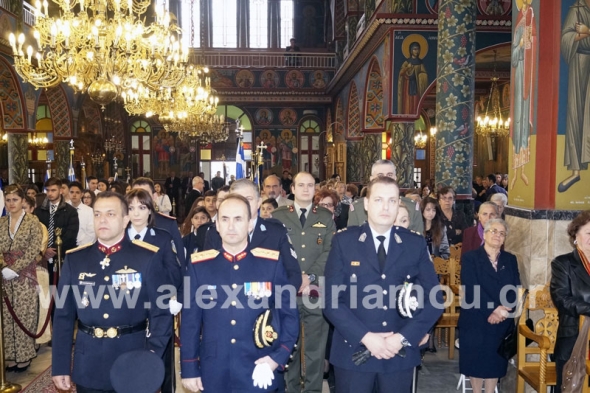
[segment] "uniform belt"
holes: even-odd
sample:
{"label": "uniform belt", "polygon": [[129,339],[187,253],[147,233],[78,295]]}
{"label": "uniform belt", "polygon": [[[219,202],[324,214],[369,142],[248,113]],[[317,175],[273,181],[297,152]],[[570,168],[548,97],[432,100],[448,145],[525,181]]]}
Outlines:
{"label": "uniform belt", "polygon": [[118,338],[123,335],[135,333],[145,331],[148,325],[146,321],[137,325],[129,326],[105,327],[99,327],[89,326],[84,324],[80,321],[78,321],[78,330],[83,332],[95,338]]}

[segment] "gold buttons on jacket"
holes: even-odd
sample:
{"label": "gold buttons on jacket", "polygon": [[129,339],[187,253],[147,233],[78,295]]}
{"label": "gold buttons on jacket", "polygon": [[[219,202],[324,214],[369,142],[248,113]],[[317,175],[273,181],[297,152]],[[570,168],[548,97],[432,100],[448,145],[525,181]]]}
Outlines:
{"label": "gold buttons on jacket", "polygon": [[104,280],[108,282],[109,280],[109,276],[105,276],[104,279]]}
{"label": "gold buttons on jacket", "polygon": [[304,236],[305,234],[305,232],[302,232],[301,235]]}
{"label": "gold buttons on jacket", "polygon": [[236,339],[233,339],[232,337],[231,342],[233,344],[237,343],[236,342]]}
{"label": "gold buttons on jacket", "polygon": [[302,262],[305,262],[305,258],[303,256],[301,259]]}
{"label": "gold buttons on jacket", "polygon": [[303,245],[300,247],[305,248],[306,247],[305,244],[301,244]]}
{"label": "gold buttons on jacket", "polygon": [[384,321],[382,324],[382,326],[385,326],[383,327],[387,326],[387,322]]}
{"label": "gold buttons on jacket", "polygon": [[236,325],[236,321],[235,320],[231,320],[231,325]]}
{"label": "gold buttons on jacket", "polygon": [[232,283],[232,288],[235,289],[237,288],[237,284],[235,282],[233,285]]}
{"label": "gold buttons on jacket", "polygon": [[239,265],[235,264],[237,265],[234,265],[234,270],[238,270],[239,269]]}
{"label": "gold buttons on jacket", "polygon": [[236,304],[236,301],[232,301],[231,304],[232,306],[236,306],[237,302]]}
{"label": "gold buttons on jacket", "polygon": [[103,318],[106,319],[110,318],[109,317],[109,314],[105,313],[104,315],[103,313]]}
{"label": "gold buttons on jacket", "polygon": [[385,279],[386,277],[385,273],[384,275],[383,273],[381,276],[382,279]]}
{"label": "gold buttons on jacket", "polygon": [[110,296],[107,294],[105,294],[104,297],[105,300],[109,300]]}

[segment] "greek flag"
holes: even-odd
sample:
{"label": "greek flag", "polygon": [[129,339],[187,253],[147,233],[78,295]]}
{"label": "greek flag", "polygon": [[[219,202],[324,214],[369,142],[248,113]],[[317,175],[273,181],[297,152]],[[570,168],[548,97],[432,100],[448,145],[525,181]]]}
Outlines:
{"label": "greek flag", "polygon": [[246,171],[246,162],[245,160],[243,147],[241,141],[238,142],[236,157],[236,179],[240,179],[245,177]]}

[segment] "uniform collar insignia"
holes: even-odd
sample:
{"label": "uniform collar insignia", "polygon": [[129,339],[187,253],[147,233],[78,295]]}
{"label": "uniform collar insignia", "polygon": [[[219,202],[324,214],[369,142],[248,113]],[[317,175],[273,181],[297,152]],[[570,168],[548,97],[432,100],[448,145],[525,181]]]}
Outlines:
{"label": "uniform collar insignia", "polygon": [[366,233],[362,233],[358,240],[361,242],[365,242],[367,235]]}
{"label": "uniform collar insignia", "polygon": [[402,242],[402,240],[398,234],[396,234],[398,233],[394,234],[395,241],[399,244],[403,243]]}
{"label": "uniform collar insignia", "polygon": [[322,223],[318,221],[318,222],[312,225],[313,228],[327,228],[325,227],[327,226]]}
{"label": "uniform collar insignia", "polygon": [[224,250],[223,255],[229,262],[235,263],[233,262],[238,262],[245,258],[247,254],[247,252],[245,251],[243,251],[234,256],[234,255],[231,254],[225,251]]}
{"label": "uniform collar insignia", "polygon": [[317,206],[313,206],[312,211],[312,213],[317,213]]}
{"label": "uniform collar insignia", "polygon": [[123,240],[122,240],[116,244],[109,247],[104,245],[99,242],[98,245],[99,250],[109,256],[114,253],[115,253],[120,250],[121,250]]}
{"label": "uniform collar insignia", "polygon": [[266,231],[266,228],[263,223],[262,225],[261,223],[260,227],[261,231],[264,231],[262,232]]}
{"label": "uniform collar insignia", "polygon": [[294,209],[294,205],[290,205],[288,206],[289,212],[294,212],[295,208]]}

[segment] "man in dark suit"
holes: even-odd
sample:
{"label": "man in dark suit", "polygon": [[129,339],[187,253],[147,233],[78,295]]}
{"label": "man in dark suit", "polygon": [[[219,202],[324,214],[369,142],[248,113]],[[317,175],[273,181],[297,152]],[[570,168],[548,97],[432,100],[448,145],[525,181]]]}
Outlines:
{"label": "man in dark suit", "polygon": [[[443,312],[430,303],[431,292],[439,283],[423,237],[401,227],[394,227],[399,201],[399,188],[393,179],[383,176],[375,179],[369,184],[364,204],[368,214],[368,223],[344,229],[333,238],[332,247],[326,267],[326,307],[323,312],[335,327],[329,361],[335,366],[336,393],[407,393],[411,391],[414,368],[421,363],[419,344],[425,341],[427,333]],[[424,294],[424,302],[413,309],[404,307],[397,311],[396,292],[398,287],[407,288],[409,284],[420,285]],[[355,363],[356,354],[364,354],[365,359]],[[438,290],[435,297],[442,305],[442,296]],[[372,307],[366,307],[368,296]]]}
{"label": "man in dark suit", "polygon": [[217,190],[225,185],[225,179],[221,177],[221,172],[219,171],[217,171],[216,175],[211,181],[212,190],[214,191],[218,191]]}
{"label": "man in dark suit", "polygon": [[191,208],[195,200],[203,195],[204,181],[200,176],[195,176],[192,180],[192,187],[191,191],[187,195],[185,201],[185,214],[189,214]]}
{"label": "man in dark suit", "polygon": [[181,187],[182,197],[184,198],[188,192],[192,189],[192,183],[193,173],[189,172],[182,178],[181,183]]}
{"label": "man in dark suit", "polygon": [[[249,236],[249,248],[261,247],[279,251],[286,270],[289,282],[294,288],[299,289],[302,282],[302,273],[294,251],[289,240],[286,229],[280,221],[276,220],[266,220],[258,217],[258,211],[262,202],[256,185],[247,179],[239,179],[233,183],[230,189],[230,194],[235,193],[242,195],[249,201],[252,216],[255,221],[254,229]],[[213,249],[220,250],[222,243],[221,238],[216,229],[212,228],[207,232],[205,243],[204,250]]]}
{"label": "man in dark suit", "polygon": [[[208,179],[207,181],[204,172],[199,172],[198,176],[202,178],[204,182],[204,184],[203,193],[208,191],[211,189],[210,186]],[[192,184],[191,187],[192,189]]]}
{"label": "man in dark suit", "polygon": [[60,193],[62,183],[58,178],[52,177],[45,182],[47,196],[41,205],[35,209],[34,214],[39,220],[48,230],[48,242],[44,257],[48,261],[48,265],[50,284],[53,284],[53,270],[54,262],[58,260],[57,249],[57,236],[56,229],[61,229],[61,237],[62,243],[60,256],[63,260],[67,251],[76,247],[79,228],[79,219],[77,210],[72,206],[65,202]]}
{"label": "man in dark suit", "polygon": [[178,216],[179,202],[179,196],[181,184],[181,179],[175,176],[175,171],[170,172],[170,177],[167,178],[164,185],[166,192],[170,199],[170,202],[176,206],[175,216]]}

